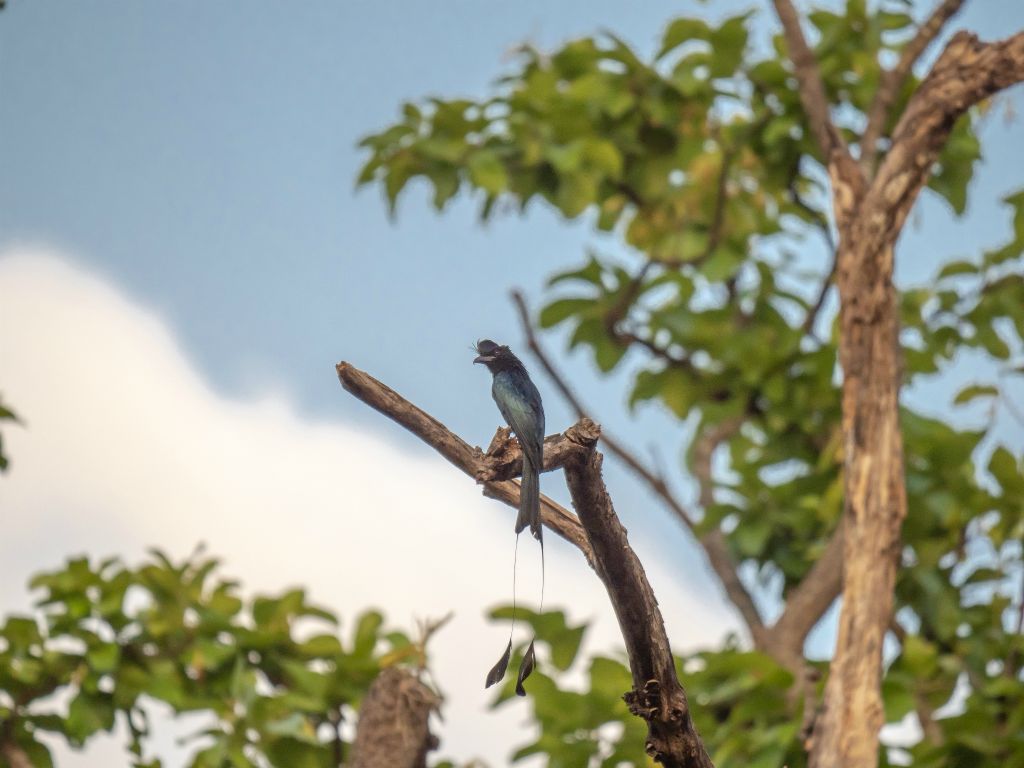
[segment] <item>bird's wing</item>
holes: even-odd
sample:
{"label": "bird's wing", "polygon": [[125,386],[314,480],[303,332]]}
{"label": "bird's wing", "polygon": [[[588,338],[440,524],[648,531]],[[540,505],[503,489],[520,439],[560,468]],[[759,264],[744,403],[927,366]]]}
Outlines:
{"label": "bird's wing", "polygon": [[524,453],[535,467],[540,468],[543,461],[544,415],[539,394],[530,379],[512,380],[496,378],[493,392],[495,400],[502,415],[517,437]]}

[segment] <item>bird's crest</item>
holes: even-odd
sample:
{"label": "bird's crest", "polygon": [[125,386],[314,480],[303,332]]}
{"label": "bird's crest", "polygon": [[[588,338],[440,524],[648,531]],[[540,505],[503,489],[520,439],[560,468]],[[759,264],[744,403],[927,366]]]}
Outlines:
{"label": "bird's crest", "polygon": [[477,341],[475,349],[478,355],[492,356],[501,350],[508,351],[508,347],[500,345],[489,339],[483,339]]}

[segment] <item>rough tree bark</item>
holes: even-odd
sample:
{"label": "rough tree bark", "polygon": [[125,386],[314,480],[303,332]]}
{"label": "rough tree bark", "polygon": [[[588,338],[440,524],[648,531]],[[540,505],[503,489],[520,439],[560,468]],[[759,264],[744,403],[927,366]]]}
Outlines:
{"label": "rough tree bark", "polygon": [[411,672],[400,668],[391,667],[383,670],[372,684],[361,706],[357,731],[348,768],[426,768],[426,754],[438,746],[438,740],[428,731],[429,716],[439,705],[438,697]]}
{"label": "rough tree bark", "polygon": [[657,601],[638,558],[629,545],[625,530],[619,521],[603,481],[601,470],[603,458],[595,448],[601,429],[586,418],[566,432],[566,436],[583,449],[565,465],[566,480],[575,508],[594,551],[595,569],[608,591],[626,647],[634,688],[624,696],[631,712],[647,721],[649,732],[646,748],[649,755],[664,765],[712,768],[712,763],[693,724],[686,694],[676,675],[674,661]]}
{"label": "rough tree bark", "polygon": [[[674,660],[658,604],[640,561],[633,550],[615,512],[601,474],[602,456],[596,449],[601,427],[585,418],[562,434],[546,438],[544,450],[544,472],[562,467],[578,517],[551,502],[558,511],[542,506],[543,523],[581,550],[605,586],[614,609],[627,650],[634,688],[623,695],[631,711],[648,723],[647,752],[666,768],[714,768],[691,718],[687,697],[676,673]],[[505,479],[521,471],[521,453],[506,429],[499,430],[487,454],[467,444],[436,420],[369,375],[342,361],[335,368],[344,389],[411,431],[484,486],[486,494],[496,486],[509,488],[509,497],[501,499],[517,507],[519,484]],[[397,768],[407,764],[391,763]]]}

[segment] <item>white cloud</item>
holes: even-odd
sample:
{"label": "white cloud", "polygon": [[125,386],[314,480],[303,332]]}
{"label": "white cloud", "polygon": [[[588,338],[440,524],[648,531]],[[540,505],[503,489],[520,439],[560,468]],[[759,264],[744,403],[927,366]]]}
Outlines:
{"label": "white cloud", "polygon": [[[509,599],[513,512],[481,497],[475,485],[425,448],[414,455],[381,437],[396,427],[381,420],[381,435],[343,424],[312,421],[297,414],[284,397],[241,402],[220,396],[205,383],[160,317],[66,260],[33,248],[0,254],[0,384],[4,397],[24,417],[28,427],[3,429],[12,469],[0,482],[4,534],[0,544],[0,612],[25,608],[29,600],[24,587],[31,572],[56,566],[70,553],[117,554],[136,561],[150,545],[183,557],[201,540],[249,590],[278,590],[297,583],[307,586],[314,600],[349,618],[366,606],[381,606],[393,625],[411,629],[413,617],[439,616],[454,608],[457,618],[433,642],[436,676],[448,697],[441,733],[443,753],[463,760],[475,755],[503,765],[512,746],[522,743],[523,703],[496,714],[487,711],[482,679],[504,644],[504,630],[483,620],[484,609]],[[549,536],[548,604],[571,605],[573,618],[594,618],[591,647],[606,649],[621,644],[604,589],[572,548]],[[671,632],[680,648],[713,642],[732,622],[724,608],[714,613],[655,563],[647,564]],[[82,766],[108,765],[116,753],[110,744],[63,763]],[[531,595],[534,554],[520,558],[521,594]]]}

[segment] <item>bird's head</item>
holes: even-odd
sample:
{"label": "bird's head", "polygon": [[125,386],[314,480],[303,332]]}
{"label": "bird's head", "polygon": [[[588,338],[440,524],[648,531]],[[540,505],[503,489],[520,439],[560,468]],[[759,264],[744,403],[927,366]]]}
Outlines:
{"label": "bird's head", "polygon": [[507,346],[502,346],[488,339],[478,340],[475,349],[477,356],[473,362],[487,365],[497,360],[503,352],[509,351]]}
{"label": "bird's head", "polygon": [[473,362],[483,364],[493,372],[520,363],[508,346],[498,344],[488,339],[484,339],[477,342],[475,349],[477,356]]}

